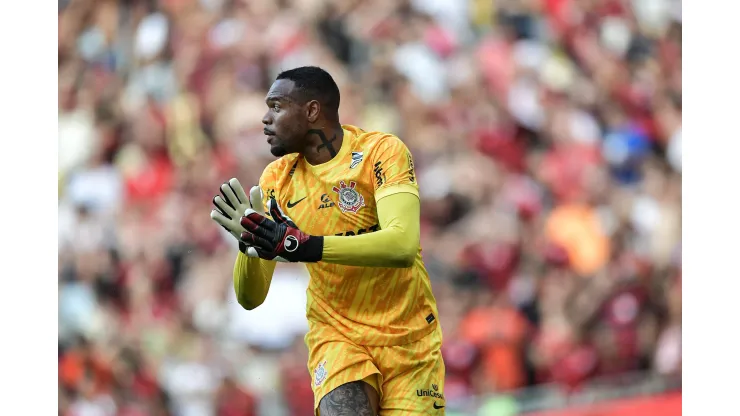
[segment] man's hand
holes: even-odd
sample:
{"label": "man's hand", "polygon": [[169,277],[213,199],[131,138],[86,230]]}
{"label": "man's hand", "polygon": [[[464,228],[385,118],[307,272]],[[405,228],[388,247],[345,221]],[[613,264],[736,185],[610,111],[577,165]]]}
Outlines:
{"label": "man's hand", "polygon": [[240,223],[240,219],[244,212],[249,209],[259,212],[264,212],[262,201],[262,193],[258,185],[251,188],[249,198],[237,178],[233,178],[220,186],[220,191],[223,196],[216,196],[212,199],[216,209],[212,210],[210,214],[211,219],[218,223],[237,239],[240,251],[246,252],[246,245],[240,239],[241,234],[244,230]]}
{"label": "man's hand", "polygon": [[249,246],[246,253],[248,256],[271,260],[275,259],[292,262],[316,262],[321,260],[323,249],[323,237],[308,235],[299,230],[293,221],[282,212],[275,199],[271,197],[268,207],[274,221],[262,215],[253,209],[247,209],[239,224],[247,230],[240,235],[242,241]]}

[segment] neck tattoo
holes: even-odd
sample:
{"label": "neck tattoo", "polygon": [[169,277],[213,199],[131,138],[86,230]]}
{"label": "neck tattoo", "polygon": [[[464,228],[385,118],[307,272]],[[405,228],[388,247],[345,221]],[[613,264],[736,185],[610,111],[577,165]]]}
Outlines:
{"label": "neck tattoo", "polygon": [[317,152],[320,152],[322,148],[326,148],[330,154],[331,158],[337,155],[337,152],[332,143],[337,140],[336,134],[330,139],[328,139],[322,130],[316,129],[312,129],[308,131],[308,134],[316,134],[320,139],[322,143],[316,147]]}

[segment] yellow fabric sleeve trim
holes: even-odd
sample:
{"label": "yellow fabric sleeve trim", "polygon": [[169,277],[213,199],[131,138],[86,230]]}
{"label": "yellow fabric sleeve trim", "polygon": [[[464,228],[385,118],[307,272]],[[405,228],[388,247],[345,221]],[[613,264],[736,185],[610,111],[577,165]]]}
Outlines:
{"label": "yellow fabric sleeve trim", "polygon": [[418,196],[407,189],[416,190],[412,185],[400,185],[387,188],[396,191],[384,196],[377,200],[377,208],[380,230],[375,232],[353,236],[325,236],[322,261],[330,263],[353,266],[406,268],[412,266],[419,251],[420,227],[420,202]]}
{"label": "yellow fabric sleeve trim", "polygon": [[255,308],[263,303],[267,295],[276,265],[274,261],[263,260],[258,258],[251,258],[240,252],[239,252],[236,259],[233,272],[233,282],[235,294],[240,305],[246,309],[250,310]]}

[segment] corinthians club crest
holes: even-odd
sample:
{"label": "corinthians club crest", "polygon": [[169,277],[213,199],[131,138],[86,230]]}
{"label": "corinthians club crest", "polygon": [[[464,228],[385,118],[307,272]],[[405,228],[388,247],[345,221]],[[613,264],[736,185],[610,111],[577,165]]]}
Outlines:
{"label": "corinthians club crest", "polygon": [[314,373],[314,385],[317,387],[321,385],[325,380],[328,374],[328,372],[325,368],[325,366],[327,362],[328,361],[324,360],[315,368]]}
{"label": "corinthians club crest", "polygon": [[333,187],[333,191],[339,195],[339,200],[338,204],[342,212],[350,212],[355,213],[365,205],[363,196],[355,189],[356,185],[356,182],[350,180],[349,187],[344,181],[340,181],[339,187]]}

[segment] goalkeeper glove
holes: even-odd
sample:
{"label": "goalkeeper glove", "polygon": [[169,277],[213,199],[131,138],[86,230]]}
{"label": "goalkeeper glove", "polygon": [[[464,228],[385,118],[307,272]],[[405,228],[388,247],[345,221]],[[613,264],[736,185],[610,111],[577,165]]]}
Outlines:
{"label": "goalkeeper glove", "polygon": [[321,260],[323,249],[323,236],[311,236],[300,231],[293,221],[285,215],[276,202],[275,198],[271,198],[268,204],[270,215],[274,220],[269,219],[253,209],[248,209],[239,223],[248,231],[241,234],[241,240],[249,246],[246,254],[251,257],[257,257],[269,260],[281,258],[290,262],[317,262]]}
{"label": "goalkeeper glove", "polygon": [[240,223],[240,219],[247,209],[254,210],[258,212],[264,212],[262,201],[262,193],[258,185],[251,188],[249,198],[237,178],[233,178],[221,185],[220,189],[222,196],[215,196],[212,201],[216,208],[209,213],[211,218],[225,229],[239,241],[239,250],[246,253],[246,244],[240,240],[241,233],[245,230]]}

